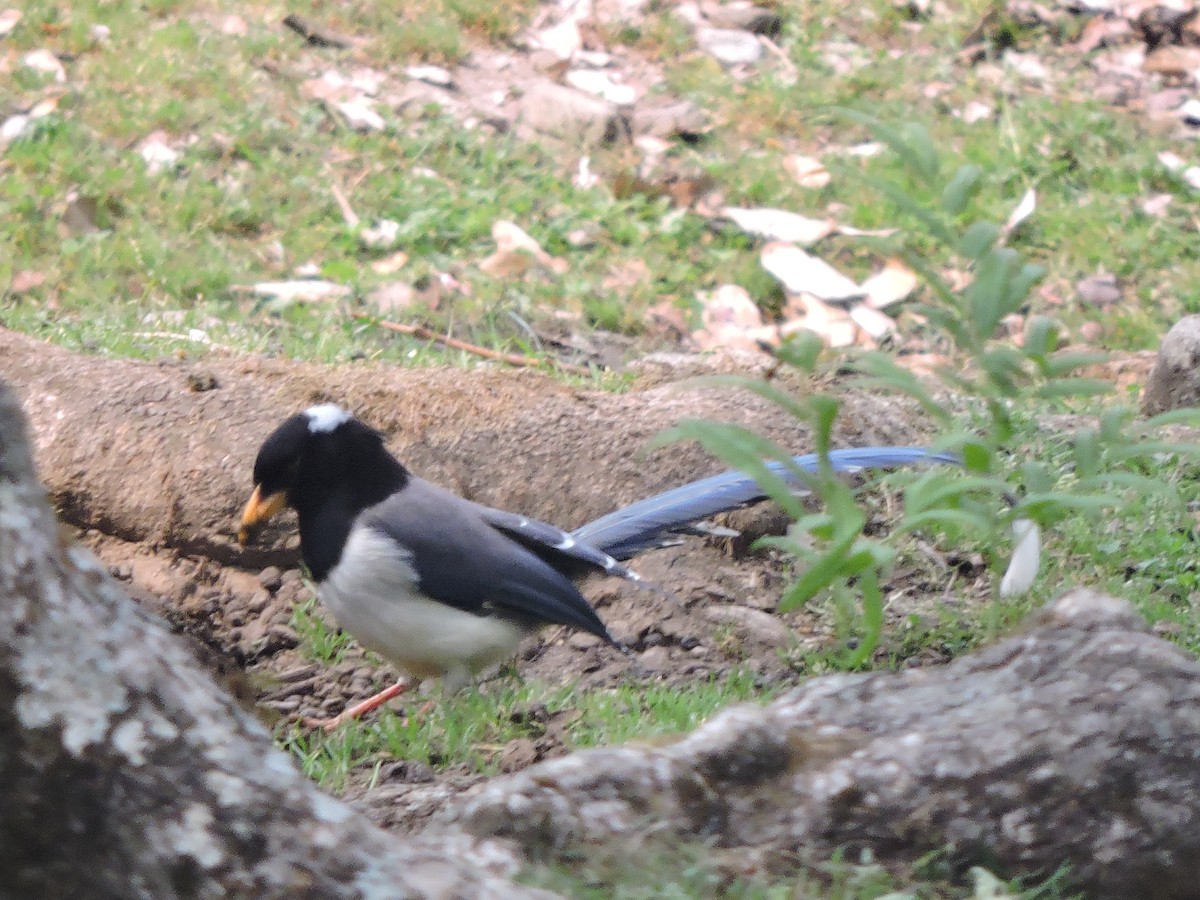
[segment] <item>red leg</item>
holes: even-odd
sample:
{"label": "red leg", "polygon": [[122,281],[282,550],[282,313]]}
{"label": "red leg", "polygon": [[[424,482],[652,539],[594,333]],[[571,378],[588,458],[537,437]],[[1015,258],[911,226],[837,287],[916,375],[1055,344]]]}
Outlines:
{"label": "red leg", "polygon": [[345,722],[359,717],[377,708],[392,699],[404,693],[411,687],[410,682],[405,679],[400,679],[396,683],[368,698],[351,706],[335,717],[324,719],[312,717],[306,719],[304,724],[309,727],[320,727],[327,731],[332,731]]}

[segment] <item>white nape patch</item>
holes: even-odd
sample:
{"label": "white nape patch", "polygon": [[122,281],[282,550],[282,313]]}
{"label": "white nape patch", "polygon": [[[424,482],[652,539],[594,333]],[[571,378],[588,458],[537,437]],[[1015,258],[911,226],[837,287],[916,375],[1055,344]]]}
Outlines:
{"label": "white nape patch", "polygon": [[363,644],[415,677],[450,676],[446,681],[448,687],[514,654],[525,632],[518,625],[494,616],[475,615],[427,597],[420,591],[418,576],[410,561],[411,557],[394,540],[367,526],[351,530],[339,561],[318,587],[319,597],[337,619],[338,624]]}
{"label": "white nape patch", "polygon": [[304,412],[309,420],[309,431],[313,433],[326,433],[331,432],[352,418],[351,414],[339,406],[331,403],[312,406]]}

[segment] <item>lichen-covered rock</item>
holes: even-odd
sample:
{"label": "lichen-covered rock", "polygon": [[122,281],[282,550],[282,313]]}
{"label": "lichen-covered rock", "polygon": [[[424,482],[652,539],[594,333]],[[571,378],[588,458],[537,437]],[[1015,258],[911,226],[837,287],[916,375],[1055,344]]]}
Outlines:
{"label": "lichen-covered rock", "polygon": [[[320,794],[271,743],[267,732],[214,686],[192,655],[155,620],[138,611],[87,553],[63,545],[33,468],[21,414],[12,394],[0,383],[0,785],[0,894],[15,897],[151,898],[252,896],[285,898],[526,897],[532,893],[482,869],[449,844],[405,844],[374,827],[346,805]],[[512,862],[494,854],[486,861],[499,866]]]}
{"label": "lichen-covered rock", "polygon": [[534,858],[577,853],[598,844],[644,848],[648,841],[705,838],[752,853],[768,866],[783,870],[805,856],[868,848],[881,860],[907,860],[948,847],[947,860],[960,867],[983,861],[1008,873],[1049,874],[1069,862],[1071,881],[1092,897],[1186,898],[1196,896],[1193,862],[1200,857],[1200,663],[1150,632],[1125,602],[1080,588],[1054,602],[1021,634],[941,668],[816,678],[765,708],[738,707],[717,715],[689,736],[669,746],[593,750],[537,765],[517,775],[493,780],[443,812],[435,828],[463,829],[480,839],[504,838]]}
{"label": "lichen-covered rock", "polygon": [[1142,412],[1149,416],[1175,409],[1200,406],[1200,315],[1191,315],[1179,320],[1168,332],[1162,341],[1155,364],[1147,381],[1142,400]]}

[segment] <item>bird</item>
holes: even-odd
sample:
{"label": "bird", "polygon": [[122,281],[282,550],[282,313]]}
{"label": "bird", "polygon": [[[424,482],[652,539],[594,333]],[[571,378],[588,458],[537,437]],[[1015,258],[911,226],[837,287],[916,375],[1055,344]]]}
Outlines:
{"label": "bird", "polygon": [[[470,501],[413,474],[387,450],[382,434],[336,404],[319,404],[287,418],[262,443],[253,466],[253,491],[243,510],[238,539],[244,546],[265,522],[289,506],[298,516],[301,555],[322,601],[343,629],[414,679],[441,678],[447,694],[459,689],[478,673],[514,654],[523,638],[545,625],[560,624],[592,634],[609,646],[624,650],[574,582],[590,573],[603,573],[648,586],[623,560],[689,533],[729,534],[729,530],[696,524],[707,517],[764,498],[754,480],[732,471],[652,496],[595,520],[570,533],[547,523]],[[831,452],[835,472],[927,462],[958,463],[957,457],[912,447],[881,447]],[[331,730],[406,691],[412,682],[405,678],[331,719],[309,722]],[[817,471],[817,456],[807,453],[792,461],[802,470]],[[776,470],[795,481],[795,475],[775,462]]]}
{"label": "bird", "polygon": [[[514,654],[523,637],[543,626],[557,624],[581,630],[616,648],[622,648],[574,582],[587,572],[601,572],[640,583],[640,577],[611,556],[546,523],[472,502],[413,474],[386,449],[382,434],[336,404],[320,404],[288,418],[265,439],[253,464],[253,491],[243,511],[238,541],[246,545],[261,525],[288,506],[298,514],[301,554],[321,600],[344,630],[415,679],[439,677],[450,694],[480,672]],[[331,729],[382,704],[410,687],[408,679],[402,681],[321,724]]]}

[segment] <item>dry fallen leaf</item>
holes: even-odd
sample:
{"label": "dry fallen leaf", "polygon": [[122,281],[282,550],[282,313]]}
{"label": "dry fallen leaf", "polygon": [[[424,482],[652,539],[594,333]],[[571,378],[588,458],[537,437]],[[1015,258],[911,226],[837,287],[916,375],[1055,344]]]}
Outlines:
{"label": "dry fallen leaf", "polygon": [[400,224],[390,219],[377,220],[374,226],[362,229],[358,235],[361,244],[368,249],[387,249],[394,245],[399,234]]}
{"label": "dry fallen leaf", "polygon": [[1149,216],[1158,218],[1164,216],[1169,206],[1173,199],[1173,195],[1166,193],[1153,195],[1140,203],[1143,213]]}
{"label": "dry fallen leaf", "polygon": [[591,94],[599,96],[617,106],[631,106],[637,101],[637,92],[632,86],[615,82],[608,73],[592,69],[575,69],[567,72],[564,79],[571,86]]}
{"label": "dry fallen leaf", "polygon": [[1033,188],[1029,188],[1009,217],[1002,229],[1002,239],[1006,239],[1010,235],[1036,210],[1036,194]]}
{"label": "dry fallen leaf", "polygon": [[861,287],[863,292],[867,295],[867,304],[877,310],[884,309],[907,298],[918,286],[918,276],[900,260],[894,258],[888,260],[883,269],[864,281]]}
{"label": "dry fallen leaf", "polygon": [[13,295],[20,295],[41,286],[46,280],[45,273],[33,270],[21,270],[13,274],[9,290]]}
{"label": "dry fallen leaf", "polygon": [[417,294],[411,285],[401,282],[392,282],[381,286],[368,294],[366,299],[376,307],[381,314],[388,315],[412,306],[418,301]]}
{"label": "dry fallen leaf", "polygon": [[760,257],[761,263],[766,270],[782,283],[786,291],[792,294],[808,293],[827,301],[846,301],[862,298],[865,292],[856,283],[824,261],[789,243],[771,242],[764,247]]}
{"label": "dry fallen leaf", "polygon": [[526,232],[514,223],[504,220],[500,220],[493,224],[492,235],[497,245],[496,251],[479,263],[479,268],[486,273],[498,278],[516,277],[527,271],[534,262],[557,274],[566,274],[570,264],[564,259],[551,256]]}
{"label": "dry fallen leaf", "polygon": [[146,137],[138,146],[138,150],[146,164],[148,173],[154,175],[173,169],[178,164],[182,154],[167,143],[168,135],[162,131],[155,131]]}
{"label": "dry fallen leaf", "polygon": [[805,291],[788,297],[784,312],[791,317],[779,328],[783,336],[789,336],[799,330],[808,330],[819,336],[828,347],[839,348],[854,345],[858,335],[858,328],[846,310],[828,304],[818,297]]}
{"label": "dry fallen leaf", "polygon": [[651,335],[664,335],[681,338],[687,334],[687,313],[673,300],[667,299],[648,307],[646,315],[647,332]]}
{"label": "dry fallen leaf", "polygon": [[0,13],[0,37],[4,36],[12,32],[22,17],[22,12],[14,8],[9,8]]}
{"label": "dry fallen leaf", "polygon": [[249,285],[234,285],[229,289],[238,293],[246,293],[287,303],[294,302],[317,302],[335,299],[349,295],[351,291],[350,287],[325,280],[313,279],[274,282],[262,282]]}
{"label": "dry fallen leaf", "polygon": [[814,219],[781,209],[725,207],[721,213],[748,233],[774,241],[783,241],[809,247],[835,231],[835,224],[828,220]]}
{"label": "dry fallen leaf", "polygon": [[783,164],[785,169],[797,182],[801,187],[815,189],[823,187],[830,183],[831,175],[826,167],[819,159],[797,154],[793,154],[785,158]]}
{"label": "dry fallen leaf", "polygon": [[331,104],[342,116],[351,129],[358,132],[381,131],[386,127],[385,121],[372,107],[370,101],[364,96],[346,101],[336,101]]}
{"label": "dry fallen leaf", "polygon": [[21,61],[23,66],[50,76],[58,83],[64,83],[66,79],[66,71],[59,58],[47,49],[39,49],[28,53],[23,56]]}
{"label": "dry fallen leaf", "polygon": [[408,255],[402,251],[398,251],[386,257],[376,260],[371,263],[371,268],[375,273],[383,275],[392,274],[401,269],[408,262]]}
{"label": "dry fallen leaf", "polygon": [[764,325],[761,310],[745,290],[738,285],[726,284],[711,292],[698,292],[697,298],[701,305],[701,318],[703,327],[692,334],[692,341],[699,350],[709,350],[730,347],[746,349],[760,349],[760,343],[775,344],[779,339],[778,330],[771,326]]}
{"label": "dry fallen leaf", "polygon": [[896,321],[891,317],[868,304],[855,304],[849,311],[849,316],[862,330],[866,334],[875,341],[879,341],[896,330]]}

